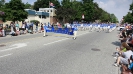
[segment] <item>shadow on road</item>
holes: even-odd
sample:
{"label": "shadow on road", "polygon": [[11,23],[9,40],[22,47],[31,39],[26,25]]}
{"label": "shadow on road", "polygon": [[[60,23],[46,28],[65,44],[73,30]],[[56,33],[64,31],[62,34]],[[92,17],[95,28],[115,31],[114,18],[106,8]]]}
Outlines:
{"label": "shadow on road", "polygon": [[119,41],[116,41],[111,43],[114,45],[119,46],[121,45]]}

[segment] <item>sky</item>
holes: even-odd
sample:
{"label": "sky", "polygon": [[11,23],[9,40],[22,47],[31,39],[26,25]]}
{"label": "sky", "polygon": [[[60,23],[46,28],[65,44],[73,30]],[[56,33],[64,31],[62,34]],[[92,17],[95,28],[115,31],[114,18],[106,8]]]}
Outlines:
{"label": "sky", "polygon": [[[127,13],[128,11],[129,13],[129,7],[132,2],[132,0],[94,0],[94,2],[97,2],[99,6],[100,7],[104,9],[106,11],[112,14],[115,14],[119,21],[123,18],[122,17],[126,15]],[[35,4],[33,3],[37,0],[22,0],[24,3],[29,2],[27,3],[33,4]],[[9,2],[9,0],[6,0],[6,2]],[[62,0],[58,0],[60,1]]]}

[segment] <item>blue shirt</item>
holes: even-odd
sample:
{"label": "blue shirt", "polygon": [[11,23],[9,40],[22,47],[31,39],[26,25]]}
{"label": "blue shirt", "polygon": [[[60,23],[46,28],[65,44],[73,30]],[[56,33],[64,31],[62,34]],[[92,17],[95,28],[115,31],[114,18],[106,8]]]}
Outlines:
{"label": "blue shirt", "polygon": [[77,31],[79,29],[76,27],[74,27],[74,31]]}
{"label": "blue shirt", "polygon": [[46,31],[47,30],[47,26],[44,26],[44,30]]}
{"label": "blue shirt", "polygon": [[129,69],[131,70],[133,67],[133,63],[131,63]]}

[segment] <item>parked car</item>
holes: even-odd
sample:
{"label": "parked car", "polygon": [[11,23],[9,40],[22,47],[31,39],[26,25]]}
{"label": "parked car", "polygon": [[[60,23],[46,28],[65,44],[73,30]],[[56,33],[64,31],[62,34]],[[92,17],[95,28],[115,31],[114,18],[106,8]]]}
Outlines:
{"label": "parked car", "polygon": [[119,31],[123,30],[125,27],[124,26],[120,26],[116,29]]}

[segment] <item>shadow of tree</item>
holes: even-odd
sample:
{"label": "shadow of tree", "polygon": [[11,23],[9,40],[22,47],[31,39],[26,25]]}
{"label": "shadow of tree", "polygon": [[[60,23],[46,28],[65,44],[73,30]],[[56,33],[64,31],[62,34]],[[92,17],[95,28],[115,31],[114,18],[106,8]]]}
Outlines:
{"label": "shadow of tree", "polygon": [[119,46],[122,44],[118,41],[116,41],[111,43],[114,45]]}

